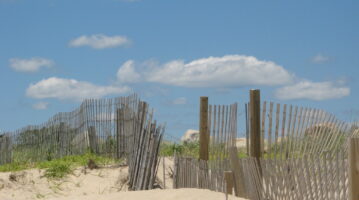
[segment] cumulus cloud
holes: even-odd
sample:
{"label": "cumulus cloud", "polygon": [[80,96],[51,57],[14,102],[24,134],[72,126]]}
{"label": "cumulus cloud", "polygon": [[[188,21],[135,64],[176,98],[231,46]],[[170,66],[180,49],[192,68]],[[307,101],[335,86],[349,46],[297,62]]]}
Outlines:
{"label": "cumulus cloud", "polygon": [[34,103],[32,107],[37,110],[44,110],[48,108],[49,103],[47,102],[39,102],[35,104]]}
{"label": "cumulus cloud", "polygon": [[275,95],[277,98],[285,100],[298,99],[304,99],[315,100],[319,101],[321,100],[341,98],[350,95],[350,88],[342,86],[339,86],[332,82],[314,82],[305,80],[297,83],[296,84],[283,87],[276,90]]}
{"label": "cumulus cloud", "polygon": [[252,56],[236,55],[228,55],[221,57],[211,57],[199,59],[186,63],[182,60],[174,60],[161,65],[149,66],[137,72],[133,63],[129,61],[122,65],[117,74],[119,81],[124,82],[132,82],[126,78],[128,74],[135,77],[135,80],[140,80],[177,86],[192,87],[237,87],[255,85],[268,85],[270,86],[288,84],[293,81],[294,76],[291,74],[281,66],[273,62],[260,60]]}
{"label": "cumulus cloud", "polygon": [[187,103],[187,99],[184,97],[179,97],[181,98],[174,99],[171,103],[171,104],[176,105],[182,105]]}
{"label": "cumulus cloud", "polygon": [[101,86],[95,85],[91,83],[83,81],[78,81],[74,79],[66,79],[54,77],[50,77],[52,78],[45,79],[38,82],[29,86],[26,91],[26,95],[33,98],[40,99],[49,98],[53,98],[63,100],[75,100],[80,101],[86,98],[100,98],[108,95],[115,94],[123,94],[128,92],[131,90],[125,86],[121,87],[117,86]]}
{"label": "cumulus cloud", "polygon": [[124,36],[118,36],[120,35],[114,36],[108,36],[101,34],[97,34],[93,35],[89,35],[91,36],[84,35],[74,39],[70,41],[69,46],[72,47],[78,47],[87,46],[91,47],[95,49],[101,49],[117,47],[126,45],[130,43],[130,40],[128,39]]}
{"label": "cumulus cloud", "polygon": [[312,57],[311,61],[314,63],[320,64],[323,63],[327,62],[331,59],[329,57],[321,54],[317,54],[316,56]]}
{"label": "cumulus cloud", "polygon": [[121,81],[121,82],[134,83],[139,81],[140,79],[140,74],[135,71],[134,62],[135,61],[130,60],[126,62],[119,68],[119,69],[117,73],[117,79]]}
{"label": "cumulus cloud", "polygon": [[9,59],[10,67],[14,69],[15,71],[24,72],[35,72],[39,70],[41,69],[39,68],[45,68],[45,67],[49,68],[53,66],[54,64],[55,63],[51,60],[43,58],[34,58],[26,59],[14,58]]}

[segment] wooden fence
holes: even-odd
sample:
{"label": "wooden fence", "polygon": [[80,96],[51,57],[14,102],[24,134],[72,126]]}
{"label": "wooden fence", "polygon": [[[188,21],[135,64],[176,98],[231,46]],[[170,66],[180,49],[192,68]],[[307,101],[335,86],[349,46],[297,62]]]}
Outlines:
{"label": "wooden fence", "polygon": [[129,166],[130,182],[130,189],[135,190],[149,189],[153,186],[156,175],[158,163],[158,151],[164,130],[164,126],[158,124],[153,118],[153,111],[150,110],[147,103],[140,101],[136,94],[126,97],[122,97],[110,99],[93,99],[85,100],[78,109],[67,113],[59,113],[48,120],[50,121],[38,126],[30,126],[13,132],[9,132],[0,136],[0,165],[13,162],[33,162],[45,160],[50,160],[70,155],[78,155],[90,152],[99,155],[115,158],[126,158]]}
{"label": "wooden fence", "polygon": [[174,177],[173,188],[194,188],[209,189],[214,191],[225,192],[225,187],[224,174],[223,172],[230,169],[229,162],[225,161],[219,162],[200,160],[193,158],[176,156],[174,166],[175,166],[174,173]]}
{"label": "wooden fence", "polygon": [[135,190],[143,190],[152,189],[155,182],[156,174],[157,176],[158,162],[159,164],[158,157],[160,144],[163,136],[164,130],[164,126],[158,126],[156,121],[153,120],[153,111],[149,112],[148,109],[148,105],[144,102],[139,103],[139,111],[136,116],[131,127],[135,131],[132,131],[132,141],[133,142],[129,141],[130,146],[129,153],[127,157],[129,168],[129,181],[130,189]]}
{"label": "wooden fence", "polygon": [[[330,152],[335,154],[337,150],[342,149],[346,151],[347,146],[344,142],[352,133],[350,130],[351,126],[347,123],[341,121],[331,114],[319,109],[305,108],[286,104],[282,105],[277,103],[269,102],[263,102],[261,112],[261,155],[265,154],[269,155],[274,159],[286,159],[295,157],[299,155],[315,154],[319,154],[319,155]],[[249,128],[246,132],[249,143],[250,140]],[[247,143],[247,148],[249,148],[251,144]],[[249,113],[247,111],[248,118],[250,118]],[[247,103],[245,107],[249,107]],[[249,124],[248,119],[246,124]]]}
{"label": "wooden fence", "polygon": [[40,125],[26,127],[13,132],[5,133],[0,139],[0,148],[3,149],[2,153],[11,156],[0,157],[0,164],[12,162],[34,161],[47,160],[58,158],[68,155],[76,155],[85,153],[89,151],[98,154],[118,158],[122,156],[126,151],[126,137],[131,137],[123,129],[131,119],[120,118],[125,115],[118,114],[123,110],[132,110],[132,112],[137,112],[139,100],[135,94],[130,96],[110,99],[90,99],[83,102],[80,107],[71,112],[59,113],[50,118],[48,121]]}
{"label": "wooden fence", "polygon": [[316,155],[299,158],[292,158],[285,160],[262,159],[258,162],[256,158],[250,157],[240,159],[239,163],[241,171],[241,176],[236,180],[241,182],[244,186],[245,194],[240,196],[255,200],[270,199],[276,200],[279,199],[301,199],[305,200],[326,199],[340,200],[348,199],[348,161],[343,151],[334,156],[328,153],[323,156]]}
{"label": "wooden fence", "polygon": [[[207,147],[207,160],[200,160],[184,155],[176,156],[173,183],[175,188],[189,187],[210,189],[216,191],[232,193],[231,186],[225,179],[233,181],[233,190],[235,195],[256,200],[299,199],[359,199],[359,195],[355,188],[359,186],[358,154],[359,144],[358,139],[359,129],[357,124],[350,124],[340,121],[333,115],[321,110],[288,105],[282,105],[271,102],[262,102],[260,113],[260,128],[255,126],[259,137],[253,140],[253,126],[250,122],[252,112],[246,112],[246,118],[247,157],[240,158],[236,147],[237,129],[237,104],[227,105],[210,105],[206,109],[205,116],[201,122],[201,132],[209,136],[204,137],[209,144],[203,147]],[[89,151],[99,155],[103,155],[115,158],[126,158],[129,166],[130,189],[134,190],[151,189],[157,173],[159,148],[164,132],[164,127],[158,124],[153,118],[153,113],[145,102],[140,101],[136,94],[131,96],[112,99],[86,100],[73,112],[57,114],[47,122],[39,126],[30,126],[14,132],[9,132],[0,136],[0,164],[15,162],[48,160],[65,156],[82,154]],[[254,140],[259,153],[252,158],[249,149],[255,146],[249,142]],[[250,106],[246,103],[246,111]]]}
{"label": "wooden fence", "polygon": [[237,117],[237,113],[238,105],[239,104],[235,103],[230,105],[209,105],[208,120],[208,124],[210,136],[209,155],[209,160],[223,160],[228,158],[228,152],[229,148],[235,146],[237,135],[237,123],[238,125]]}
{"label": "wooden fence", "polygon": [[[348,179],[348,141],[353,134],[352,126],[338,119],[333,115],[318,109],[305,108],[296,106],[276,104],[272,102],[263,102],[261,109],[260,147],[261,157],[258,161],[252,157],[244,158],[239,160],[239,165],[242,165],[241,170],[241,175],[246,174],[250,174],[250,178],[243,176],[237,180],[242,182],[240,184],[244,185],[246,192],[241,196],[253,199],[309,199],[348,199],[349,190]],[[251,141],[251,130],[246,130],[248,141]],[[250,113],[247,111],[247,119],[251,118]],[[247,150],[252,145],[247,142]]]}
{"label": "wooden fence", "polygon": [[235,143],[237,135],[237,111],[238,107],[237,103],[229,105],[208,105],[208,123],[204,126],[208,126],[209,144],[209,153],[208,160],[197,160],[196,158],[192,158],[187,155],[176,156],[175,159],[174,180],[173,184],[174,188],[184,188],[189,187],[210,189],[216,191],[225,192],[224,171],[230,170],[229,155],[229,149],[235,146]]}
{"label": "wooden fence", "polygon": [[[259,147],[259,157],[250,156],[251,141],[256,141],[252,139],[250,119],[254,119],[248,111],[250,105],[246,103],[246,133],[247,143],[246,147],[247,157],[239,158],[238,148],[233,144],[237,129],[236,114],[227,114],[226,107],[210,106],[208,112],[210,139],[209,157],[208,161],[179,156],[175,157],[175,165],[174,188],[186,187],[205,188],[228,193],[255,200],[269,200],[286,199],[301,200],[330,199],[337,200],[346,199],[359,200],[359,193],[357,189],[359,185],[359,175],[358,161],[359,139],[349,145],[349,140],[359,136],[359,127],[355,124],[351,124],[341,121],[331,114],[319,109],[306,108],[284,104],[276,104],[272,102],[263,102],[260,112]],[[233,182],[227,182],[224,175],[226,171],[227,177],[232,175]],[[232,125],[226,125],[226,123],[233,121]],[[227,113],[236,113],[235,109]]]}

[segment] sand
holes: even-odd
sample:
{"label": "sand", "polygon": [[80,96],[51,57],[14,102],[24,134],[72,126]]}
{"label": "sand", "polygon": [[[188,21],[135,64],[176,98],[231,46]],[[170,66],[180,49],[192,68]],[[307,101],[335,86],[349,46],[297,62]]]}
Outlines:
{"label": "sand", "polygon": [[[200,199],[207,200],[225,200],[225,194],[208,190],[194,189],[164,189],[166,190],[157,189],[155,190],[140,191],[130,192],[121,192],[102,195],[73,196],[57,198],[53,198],[52,200],[66,200],[70,199],[83,200],[202,200]],[[241,200],[241,198],[237,198],[232,196],[228,196],[230,200]]]}
{"label": "sand", "polygon": [[[173,158],[165,158],[165,173],[166,189],[158,189],[143,191],[128,191],[127,183],[128,170],[128,166],[109,166],[98,169],[90,170],[84,167],[80,167],[74,170],[73,174],[69,175],[65,178],[60,180],[50,180],[43,176],[45,170],[33,169],[12,173],[8,172],[4,173],[0,173],[0,200],[37,200],[41,199],[48,200],[112,200],[119,200],[123,199],[130,200],[140,199],[145,200],[185,200],[204,199],[208,200],[225,199],[225,194],[208,190],[192,189],[172,189],[172,182]],[[161,159],[158,170],[157,183],[163,188],[163,160]],[[230,199],[241,199],[230,196]]]}
{"label": "sand", "polygon": [[[81,168],[76,169],[73,174],[61,180],[50,180],[45,177],[43,177],[44,171],[38,169],[26,170],[14,173],[6,172],[8,173],[0,173],[0,200],[20,200],[43,199],[50,199],[56,197],[65,197],[73,195],[78,196],[82,195],[84,196],[88,195],[107,194],[122,191],[127,191],[127,173],[128,167],[119,167],[117,168],[105,168],[92,170]],[[17,180],[10,180],[10,175],[15,178]]]}
{"label": "sand", "polygon": [[[168,189],[172,189],[173,187],[173,178],[172,178],[174,167],[174,161],[173,157],[165,157],[165,159],[161,158],[160,159],[157,174],[157,182],[160,184],[161,188]],[[163,166],[163,160],[165,164],[165,166]],[[166,171],[163,171],[164,170]]]}

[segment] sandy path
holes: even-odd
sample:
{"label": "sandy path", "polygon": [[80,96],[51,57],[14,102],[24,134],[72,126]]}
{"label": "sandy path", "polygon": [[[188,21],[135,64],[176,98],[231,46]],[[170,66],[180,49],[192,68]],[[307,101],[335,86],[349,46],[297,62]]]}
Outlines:
{"label": "sandy path", "polygon": [[[173,187],[173,181],[172,176],[174,168],[174,159],[170,157],[165,157],[165,167],[163,167],[163,157],[160,157],[159,165],[158,167],[157,176],[159,184],[163,187],[164,185],[164,180],[165,178],[165,183],[166,189],[172,189]],[[165,168],[165,177],[163,171]]]}

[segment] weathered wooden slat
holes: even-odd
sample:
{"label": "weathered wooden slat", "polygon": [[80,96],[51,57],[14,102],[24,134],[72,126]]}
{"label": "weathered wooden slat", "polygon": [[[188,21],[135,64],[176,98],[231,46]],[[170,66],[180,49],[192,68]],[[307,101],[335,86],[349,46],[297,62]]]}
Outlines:
{"label": "weathered wooden slat", "polygon": [[355,137],[354,137],[350,139],[349,154],[349,187],[350,185],[349,192],[349,199],[352,200],[358,200],[359,198],[359,190],[358,192],[359,184],[359,138]]}
{"label": "weathered wooden slat", "polygon": [[261,152],[262,156],[264,154],[265,142],[265,132],[266,128],[265,130],[266,124],[266,107],[267,103],[265,100],[263,103],[262,111],[261,122],[262,120],[261,129]]}
{"label": "weathered wooden slat", "polygon": [[279,151],[278,144],[279,146],[278,142],[279,128],[280,111],[280,104],[277,104],[276,107],[276,115],[275,132],[274,149],[274,158],[276,162],[278,156],[280,152],[277,151]]}
{"label": "weathered wooden slat", "polygon": [[229,151],[230,160],[231,168],[234,174],[234,188],[236,196],[241,197],[246,197],[245,188],[243,181],[244,181],[243,178],[242,169],[240,163],[239,163],[240,161],[238,157],[238,154],[237,147],[231,147]]}
{"label": "weathered wooden slat", "polygon": [[273,108],[273,104],[275,103],[271,102],[270,103],[270,107],[268,117],[269,117],[268,124],[269,122],[268,127],[268,131],[267,148],[267,153],[270,157],[271,156],[272,150],[272,130]]}

